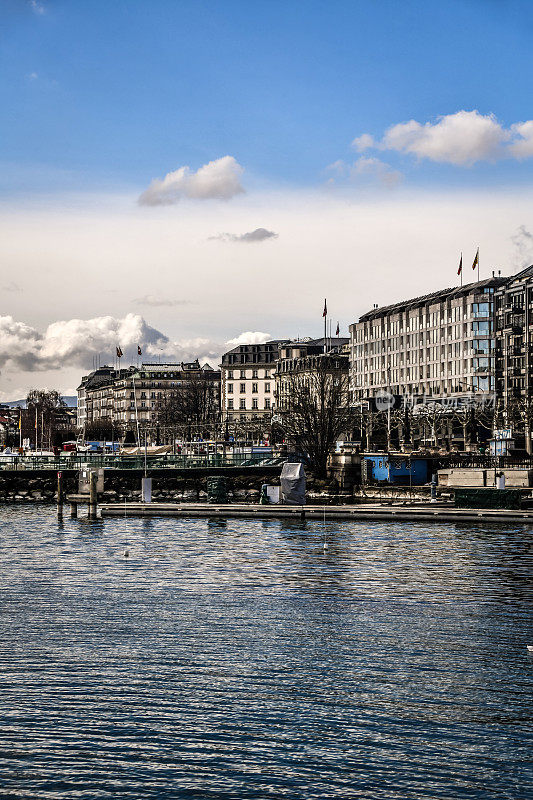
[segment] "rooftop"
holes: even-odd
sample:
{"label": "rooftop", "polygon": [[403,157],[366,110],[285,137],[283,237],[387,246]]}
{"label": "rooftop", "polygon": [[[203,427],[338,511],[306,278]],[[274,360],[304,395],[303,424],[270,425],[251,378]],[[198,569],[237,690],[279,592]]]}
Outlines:
{"label": "rooftop", "polygon": [[505,284],[509,279],[501,277],[492,277],[485,280],[468,284],[458,287],[454,287],[448,288],[386,306],[382,306],[371,310],[360,316],[359,322],[367,321],[390,314],[402,312],[414,307],[430,304],[433,301],[442,301],[447,300],[481,291],[485,288],[494,287],[498,287]]}

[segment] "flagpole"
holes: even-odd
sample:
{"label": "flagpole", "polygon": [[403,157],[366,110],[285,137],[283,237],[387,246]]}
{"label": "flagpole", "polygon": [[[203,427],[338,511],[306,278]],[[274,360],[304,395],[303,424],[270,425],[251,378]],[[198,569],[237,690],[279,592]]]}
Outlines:
{"label": "flagpole", "polygon": [[324,315],[323,313],[324,319],[324,352],[326,352],[326,347],[327,347],[326,343],[327,337],[327,299],[325,299],[324,310]]}
{"label": "flagpole", "polygon": [[461,262],[460,260],[461,268],[460,272],[461,288],[463,285],[463,277],[462,260],[462,251],[461,253]]}
{"label": "flagpole", "polygon": [[480,272],[479,253],[479,247],[478,245],[477,252],[477,263],[478,279],[478,283],[480,280]]}

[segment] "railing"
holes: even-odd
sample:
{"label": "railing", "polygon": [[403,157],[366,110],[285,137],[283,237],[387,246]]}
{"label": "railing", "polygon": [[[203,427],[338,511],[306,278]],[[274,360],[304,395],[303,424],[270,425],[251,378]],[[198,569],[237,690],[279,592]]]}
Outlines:
{"label": "railing", "polygon": [[[0,455],[0,470],[37,470],[48,469],[57,471],[62,470],[79,470],[87,466],[95,468],[101,467],[121,470],[144,469],[145,463],[145,455],[82,454],[54,456],[4,456]],[[199,454],[175,455],[171,454],[155,455],[147,455],[146,460],[147,469],[206,469],[218,467],[251,467],[280,466],[286,461],[287,457],[276,457],[262,453],[237,453],[231,454],[205,453]]]}

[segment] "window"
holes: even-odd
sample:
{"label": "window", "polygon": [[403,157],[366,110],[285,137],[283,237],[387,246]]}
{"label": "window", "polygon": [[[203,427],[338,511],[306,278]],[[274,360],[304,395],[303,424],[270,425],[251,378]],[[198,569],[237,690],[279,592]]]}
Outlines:
{"label": "window", "polygon": [[269,393],[270,391],[270,383],[265,383],[264,386],[264,391],[265,393]]}
{"label": "window", "polygon": [[229,383],[227,387],[227,390],[228,394],[232,394],[233,392],[233,383]]}
{"label": "window", "polygon": [[256,383],[252,383],[252,393],[257,393],[258,391],[258,384]]}
{"label": "window", "polygon": [[271,407],[271,402],[270,398],[265,398],[264,403],[265,410],[266,409],[270,409]]}
{"label": "window", "polygon": [[245,399],[241,399],[240,402],[240,406],[239,406],[241,410],[245,410],[246,408],[246,403]]}
{"label": "window", "polygon": [[252,377],[253,379],[257,379],[258,377],[258,371],[257,369],[253,369],[252,373]]}
{"label": "window", "polygon": [[270,371],[271,370],[265,369],[265,376],[263,376],[267,379],[270,378]]}
{"label": "window", "polygon": [[245,383],[241,383],[240,386],[240,393],[245,393],[246,389],[246,385]]}
{"label": "window", "polygon": [[230,410],[233,410],[234,408],[234,403],[233,399],[229,399],[227,404],[227,408]]}
{"label": "window", "polygon": [[233,379],[233,370],[228,370],[227,373],[227,379]]}
{"label": "window", "polygon": [[252,401],[252,409],[257,410],[258,408],[258,402],[257,398],[254,398]]}
{"label": "window", "polygon": [[240,376],[239,376],[242,380],[242,378],[246,378],[246,371],[241,369],[240,372]]}
{"label": "window", "polygon": [[491,332],[491,322],[487,321],[478,321],[472,323],[472,329],[474,334],[489,335]]}

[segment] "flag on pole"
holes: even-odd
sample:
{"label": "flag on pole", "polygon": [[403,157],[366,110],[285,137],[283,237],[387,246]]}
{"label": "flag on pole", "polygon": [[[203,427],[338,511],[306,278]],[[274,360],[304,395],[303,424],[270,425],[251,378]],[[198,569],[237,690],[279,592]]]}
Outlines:
{"label": "flag on pole", "polygon": [[137,353],[138,355],[142,355],[142,350],[140,346],[138,345],[137,349]]}
{"label": "flag on pole", "polygon": [[327,302],[325,298],[324,305],[323,316],[324,318],[327,317]]}
{"label": "flag on pole", "polygon": [[339,322],[337,322],[336,332],[336,336],[338,337],[340,333],[340,329]]}
{"label": "flag on pole", "polygon": [[476,270],[474,269],[479,266],[479,247],[478,247],[472,266],[472,270]]}
{"label": "flag on pole", "polygon": [[19,409],[19,417],[18,426],[19,430],[21,430],[22,424],[21,425],[22,420],[22,416],[21,409]]}
{"label": "flag on pole", "polygon": [[463,266],[462,253],[461,254],[457,275],[461,275]]}
{"label": "flag on pole", "polygon": [[116,354],[119,359],[123,356],[123,352],[120,346],[117,346],[116,349]]}

